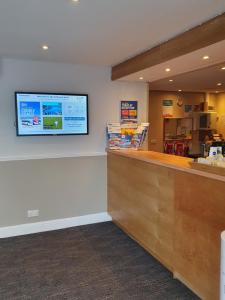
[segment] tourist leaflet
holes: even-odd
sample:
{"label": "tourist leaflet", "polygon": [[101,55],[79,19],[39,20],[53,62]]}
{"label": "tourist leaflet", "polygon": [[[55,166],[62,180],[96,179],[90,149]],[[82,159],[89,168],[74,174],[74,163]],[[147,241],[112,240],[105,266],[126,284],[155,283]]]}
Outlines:
{"label": "tourist leaflet", "polygon": [[138,149],[142,146],[147,135],[148,130],[149,126],[149,123],[142,123],[139,125],[135,123],[108,123],[107,126],[107,140],[108,148],[111,149],[125,149],[127,148]]}

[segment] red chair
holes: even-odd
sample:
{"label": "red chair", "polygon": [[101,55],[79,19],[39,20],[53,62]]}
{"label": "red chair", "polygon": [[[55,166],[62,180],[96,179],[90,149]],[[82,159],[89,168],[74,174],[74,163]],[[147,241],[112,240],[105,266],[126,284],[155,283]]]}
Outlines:
{"label": "red chair", "polygon": [[184,152],[185,154],[184,150],[185,146],[183,142],[176,142],[174,146],[175,154],[175,155],[180,156],[184,156]]}
{"label": "red chair", "polygon": [[174,154],[174,144],[173,143],[165,142],[164,147],[164,152],[168,154]]}

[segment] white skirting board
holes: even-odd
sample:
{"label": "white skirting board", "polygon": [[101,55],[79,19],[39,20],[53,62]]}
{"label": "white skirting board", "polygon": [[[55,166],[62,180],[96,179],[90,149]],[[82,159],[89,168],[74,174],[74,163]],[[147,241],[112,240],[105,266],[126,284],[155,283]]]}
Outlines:
{"label": "white skirting board", "polygon": [[30,234],[43,232],[56,230],[68,228],[78,226],[98,223],[105,222],[113,220],[107,212],[93,214],[81,216],[69,218],[46,221],[34,223],[23,224],[14,226],[4,227],[0,227],[0,239],[5,238]]}

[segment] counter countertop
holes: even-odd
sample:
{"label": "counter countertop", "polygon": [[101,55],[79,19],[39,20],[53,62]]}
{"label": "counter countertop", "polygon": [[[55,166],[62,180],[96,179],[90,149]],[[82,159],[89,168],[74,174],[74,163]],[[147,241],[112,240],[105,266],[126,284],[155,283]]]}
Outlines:
{"label": "counter countertop", "polygon": [[189,158],[172,155],[156,152],[150,151],[134,150],[130,150],[125,149],[121,150],[109,150],[106,152],[113,154],[143,161],[149,163],[169,168],[180,171],[182,171],[210,178],[217,180],[224,181],[225,183],[225,176],[218,175],[207,172],[206,172],[191,168],[190,164],[188,164],[194,160],[190,158]]}

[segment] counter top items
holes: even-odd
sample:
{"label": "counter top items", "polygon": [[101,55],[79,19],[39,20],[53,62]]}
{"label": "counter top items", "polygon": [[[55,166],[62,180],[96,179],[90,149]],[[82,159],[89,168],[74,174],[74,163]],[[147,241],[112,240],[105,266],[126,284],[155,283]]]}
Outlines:
{"label": "counter top items", "polygon": [[208,139],[210,138],[205,139],[205,143],[201,144],[201,156],[203,157],[212,156],[217,154],[221,154],[225,156],[225,142],[221,140],[219,141],[215,141],[213,136],[213,140]]}
{"label": "counter top items", "polygon": [[[213,175],[216,179],[215,175],[217,175],[221,177],[222,175],[222,179],[223,177],[225,182],[225,169],[225,168],[220,166],[208,164],[196,162],[190,162],[190,167],[194,170],[203,172],[207,172],[209,174],[216,174],[214,175]],[[203,159],[204,161],[204,158]]]}
{"label": "counter top items", "polygon": [[148,130],[149,126],[149,123],[142,123],[139,125],[136,123],[108,123],[107,126],[107,147],[110,149],[114,150],[119,149],[130,148],[136,150],[140,149],[144,142],[147,135]]}
{"label": "counter top items", "polygon": [[205,157],[207,158],[199,157],[195,162],[191,163],[192,168],[199,170],[208,172],[213,173],[219,175],[225,176],[225,158],[222,153],[223,153],[223,147],[221,146],[211,146],[209,152],[209,156]]}
{"label": "counter top items", "polygon": [[222,146],[215,146],[217,147],[212,146],[210,147],[209,156],[205,158],[203,158],[201,157],[197,159],[197,163],[214,166],[221,167],[225,168],[225,158],[222,153]]}
{"label": "counter top items", "polygon": [[196,162],[192,162],[191,164],[192,168],[208,172],[220,175],[225,176],[225,156],[224,158],[222,154],[211,154],[213,155],[206,157],[208,158],[201,158],[203,157],[198,158]]}

